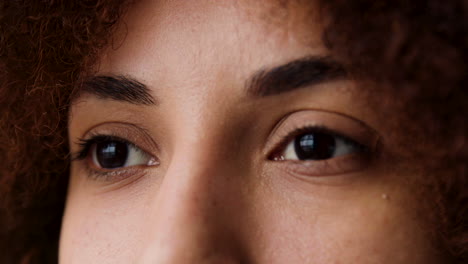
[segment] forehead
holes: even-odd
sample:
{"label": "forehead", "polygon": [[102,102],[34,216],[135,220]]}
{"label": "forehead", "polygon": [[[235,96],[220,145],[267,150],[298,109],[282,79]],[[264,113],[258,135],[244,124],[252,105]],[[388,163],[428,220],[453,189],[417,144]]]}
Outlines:
{"label": "forehead", "polygon": [[313,6],[299,1],[203,1],[146,1],[140,1],[130,7],[113,37],[111,46],[103,52],[98,71],[133,75],[146,83],[175,81],[167,79],[176,74],[194,81],[197,76],[216,78],[214,72],[224,78],[231,76],[234,80],[262,68],[274,65],[309,54],[313,55],[325,53],[321,39],[321,28],[317,13]]}

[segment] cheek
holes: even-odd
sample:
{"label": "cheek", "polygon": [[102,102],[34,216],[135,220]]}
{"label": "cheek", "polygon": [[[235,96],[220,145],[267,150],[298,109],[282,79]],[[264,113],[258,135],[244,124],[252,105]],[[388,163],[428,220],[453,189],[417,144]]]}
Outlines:
{"label": "cheek", "polygon": [[383,195],[379,190],[388,189],[375,186],[366,186],[365,184],[354,187],[348,186],[344,188],[334,186],[320,187],[315,187],[314,193],[305,199],[288,191],[278,192],[278,188],[272,187],[271,192],[260,195],[257,202],[262,204],[261,209],[257,209],[256,219],[257,239],[259,245],[257,252],[264,252],[259,258],[265,263],[421,263],[436,263],[432,257],[429,241],[415,213],[410,210],[409,201],[414,198],[396,190]]}
{"label": "cheek", "polygon": [[91,209],[84,212],[76,209],[72,206],[70,206],[63,224],[60,245],[60,258],[62,263],[130,263],[140,255],[142,247],[140,243],[141,237],[144,233],[140,226],[143,226],[141,217],[136,217],[143,215],[138,208],[123,214],[115,213],[110,214],[96,211]]}
{"label": "cheek", "polygon": [[141,197],[136,195],[125,197],[128,199],[99,199],[86,189],[78,192],[72,192],[68,197],[66,209],[62,225],[62,232],[60,240],[60,263],[131,263],[140,256],[142,247],[141,242],[144,233],[145,221],[144,217],[146,213],[145,203]]}
{"label": "cheek", "polygon": [[[411,202],[415,198],[403,192],[402,186],[390,188],[391,184],[365,181],[353,184],[335,185],[314,185],[303,182],[286,181],[284,175],[278,178],[272,177],[264,182],[255,184],[254,193],[248,196],[246,203],[251,206],[237,208],[231,207],[225,209],[232,214],[228,218],[242,219],[234,229],[241,230],[242,236],[238,238],[256,263],[378,263],[382,264],[407,263],[433,263],[426,237],[420,226],[420,220],[411,209]],[[133,263],[143,256],[151,241],[157,234],[151,234],[155,221],[155,214],[148,213],[155,210],[151,205],[157,196],[159,185],[143,180],[128,188],[107,193],[96,194],[86,183],[74,182],[73,177],[67,203],[66,213],[63,222],[60,250],[60,263]],[[226,221],[216,224],[227,227]],[[214,227],[204,226],[208,231]]]}

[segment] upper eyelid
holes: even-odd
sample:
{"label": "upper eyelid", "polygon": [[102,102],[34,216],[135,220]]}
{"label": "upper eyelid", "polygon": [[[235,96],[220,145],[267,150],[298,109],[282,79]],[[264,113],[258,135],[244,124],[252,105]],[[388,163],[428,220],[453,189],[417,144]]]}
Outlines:
{"label": "upper eyelid", "polygon": [[271,155],[281,144],[285,144],[284,141],[298,134],[298,131],[310,128],[313,130],[321,130],[353,141],[368,148],[371,151],[375,151],[378,146],[381,139],[376,130],[368,126],[358,119],[340,113],[323,110],[306,109],[293,112],[286,115],[277,122],[267,137],[263,153],[267,157]]}
{"label": "upper eyelid", "polygon": [[[122,130],[129,134],[133,134],[128,131],[134,130],[144,135],[152,140],[154,144],[155,144],[150,135],[151,133],[143,125],[139,124],[130,123],[119,121],[107,121],[100,123],[96,124],[89,128],[82,134],[81,138],[90,138],[94,135],[102,134],[119,137],[123,139],[129,138],[126,136],[118,136],[122,133],[115,133],[116,130]],[[101,130],[109,130],[110,132],[105,133],[99,132]]]}
{"label": "upper eyelid", "polygon": [[89,154],[90,149],[91,145],[97,143],[97,138],[105,138],[108,140],[119,141],[123,143],[129,144],[130,146],[140,150],[151,156],[155,156],[148,151],[131,141],[127,139],[117,136],[105,134],[97,134],[99,133],[92,135],[88,136],[91,138],[85,139],[78,139],[79,142],[75,143],[80,146],[79,150],[73,153],[72,154],[71,161],[81,160],[86,158]]}
{"label": "upper eyelid", "polygon": [[[83,139],[86,140],[91,139],[96,136],[106,136],[113,137],[117,138],[134,145],[145,152],[153,156],[157,156],[160,152],[160,149],[158,145],[151,135],[150,131],[142,126],[142,125],[116,121],[114,122],[106,122],[97,124],[86,130],[77,140]],[[73,141],[69,141],[75,143],[74,146],[79,146],[79,142]]]}
{"label": "upper eyelid", "polygon": [[79,146],[79,148],[76,152],[72,153],[71,161],[80,160],[85,159],[89,153],[91,145],[97,143],[97,138],[104,137],[102,138],[109,137],[109,139],[113,139],[127,143],[127,141],[121,139],[116,137],[104,135],[93,135],[95,136],[91,136],[88,139],[80,138],[74,143]]}

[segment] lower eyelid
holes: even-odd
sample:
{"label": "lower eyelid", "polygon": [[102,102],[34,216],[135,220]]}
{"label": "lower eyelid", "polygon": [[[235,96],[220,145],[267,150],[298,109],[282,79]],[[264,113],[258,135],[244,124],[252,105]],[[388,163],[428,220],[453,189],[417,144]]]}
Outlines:
{"label": "lower eyelid", "polygon": [[116,169],[108,169],[98,168],[93,164],[89,164],[93,161],[87,160],[83,160],[81,165],[83,169],[83,173],[85,173],[88,178],[94,181],[98,181],[112,183],[122,181],[126,179],[144,176],[149,169],[139,165],[135,166],[124,167]]}
{"label": "lower eyelid", "polygon": [[110,172],[103,173],[99,172],[93,172],[93,174],[86,176],[91,180],[96,183],[99,188],[95,190],[99,193],[103,193],[123,188],[130,185],[135,183],[141,181],[149,175],[147,170],[135,168],[129,168],[129,169]]}
{"label": "lower eyelid", "polygon": [[340,175],[354,172],[362,170],[369,166],[370,160],[368,155],[364,153],[354,153],[326,160],[312,161],[287,160],[277,161],[271,161],[271,165],[290,174],[299,176],[314,177]]}

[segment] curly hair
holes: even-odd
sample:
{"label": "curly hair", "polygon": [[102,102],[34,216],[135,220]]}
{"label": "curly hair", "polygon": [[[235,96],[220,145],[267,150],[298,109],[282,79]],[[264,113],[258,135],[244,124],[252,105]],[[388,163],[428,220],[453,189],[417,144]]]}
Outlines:
{"label": "curly hair", "polygon": [[66,130],[67,124],[68,106],[74,85],[90,66],[98,50],[107,44],[107,40],[112,28],[116,24],[126,5],[123,1],[117,0],[95,1],[34,1],[25,0],[21,1],[3,1],[0,6],[0,139],[2,143],[0,154],[0,191],[2,195],[0,202],[0,247],[4,253],[0,258],[2,263],[52,263],[56,261],[61,218],[64,206],[68,177],[68,155]]}
{"label": "curly hair", "polygon": [[421,1],[403,1],[332,0],[334,1],[321,1],[331,18],[325,38],[331,50],[353,71],[357,79],[370,80],[378,83],[378,88],[373,87],[370,96],[377,94],[378,99],[370,103],[387,119],[387,125],[400,133],[394,133],[394,137],[406,154],[406,158],[417,162],[423,166],[423,176],[427,186],[421,186],[423,197],[429,198],[423,206],[427,207],[425,213],[432,222],[433,234],[445,250],[454,257],[454,262],[468,263],[468,182],[467,167],[468,155],[467,128],[468,104],[468,19],[468,1],[454,1],[446,2],[437,0]]}
{"label": "curly hair", "polygon": [[[346,65],[357,79],[380,84],[369,86],[369,98],[374,97],[373,103],[384,116],[395,117],[387,123],[396,130],[405,124],[404,133],[399,133],[398,140],[408,155],[418,160],[430,174],[438,175],[426,184],[431,195],[427,205],[434,223],[433,230],[437,240],[458,263],[468,263],[468,192],[465,187],[468,183],[467,167],[468,153],[467,137],[468,95],[467,90],[468,2],[461,0],[443,1],[439,0],[391,1],[369,0],[322,0],[318,3],[327,17],[324,40],[334,56]],[[0,2],[0,143],[0,227],[0,249],[4,252],[0,258],[1,263],[56,263],[61,219],[63,212],[68,179],[67,115],[74,88],[97,60],[98,52],[113,41],[110,36],[131,1],[108,0],[67,1],[63,0],[16,0]]]}

